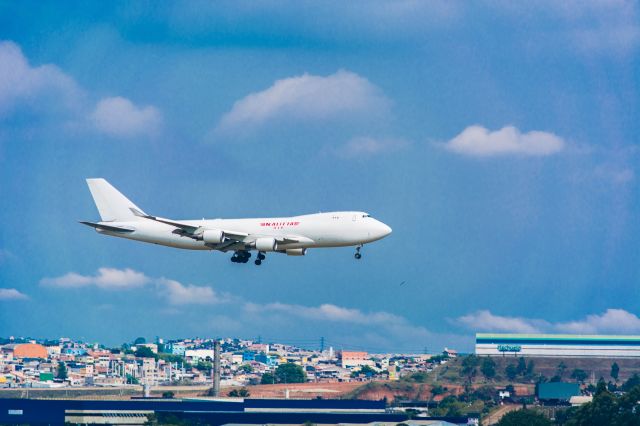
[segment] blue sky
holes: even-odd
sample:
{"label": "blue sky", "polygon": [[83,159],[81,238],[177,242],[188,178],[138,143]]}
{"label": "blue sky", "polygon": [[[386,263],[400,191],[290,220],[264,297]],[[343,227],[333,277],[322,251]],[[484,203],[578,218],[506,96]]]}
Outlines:
{"label": "blue sky", "polygon": [[[45,337],[66,336],[116,344],[138,337],[222,336],[257,337],[317,346],[322,335],[332,345],[380,351],[440,350],[445,345],[471,350],[474,332],[559,332],[640,334],[637,289],[640,282],[640,194],[638,190],[640,115],[640,11],[636,2],[595,0],[586,2],[423,2],[409,0],[361,2],[245,1],[215,2],[77,2],[61,8],[57,2],[0,2],[0,335]],[[263,266],[231,264],[226,254],[183,251],[103,237],[76,223],[99,218],[83,179],[104,176],[148,213],[175,218],[276,216],[335,210],[364,210],[393,227],[393,235],[364,249],[363,260],[355,262],[351,249],[315,250],[302,259],[271,255]]]}

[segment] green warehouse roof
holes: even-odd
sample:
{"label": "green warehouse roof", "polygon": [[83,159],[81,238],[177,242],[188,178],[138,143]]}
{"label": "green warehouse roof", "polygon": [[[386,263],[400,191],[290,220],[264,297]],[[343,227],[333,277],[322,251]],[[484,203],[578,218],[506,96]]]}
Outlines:
{"label": "green warehouse roof", "polygon": [[572,396],[577,396],[581,395],[579,383],[553,382],[548,383],[540,383],[538,386],[537,395],[539,400],[564,400],[568,401]]}

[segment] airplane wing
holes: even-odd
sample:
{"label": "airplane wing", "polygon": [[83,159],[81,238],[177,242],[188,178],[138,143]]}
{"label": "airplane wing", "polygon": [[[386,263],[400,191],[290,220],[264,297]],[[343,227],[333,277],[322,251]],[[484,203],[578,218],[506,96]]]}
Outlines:
{"label": "airplane wing", "polygon": [[99,223],[88,222],[84,221],[80,221],[80,223],[100,230],[104,230],[112,232],[125,233],[129,233],[134,232],[134,229],[131,229],[126,227],[107,225]]}
{"label": "airplane wing", "polygon": [[[198,240],[202,239],[201,234],[205,229],[200,226],[196,226],[168,219],[158,217],[146,214],[132,207],[131,211],[137,216],[152,220],[178,228],[172,232],[176,234]],[[219,244],[215,245],[215,249],[221,251],[236,250],[240,250],[244,249],[246,244],[251,243],[261,236],[242,232],[227,230],[222,230],[226,239],[225,241]],[[294,235],[289,235],[285,236],[278,236],[274,237],[279,244],[284,244],[299,243],[305,241],[311,241],[307,238]]]}
{"label": "airplane wing", "polygon": [[[131,207],[131,211],[137,216],[163,223],[179,228],[173,232],[188,237],[198,239],[198,234],[205,230],[201,227],[183,223],[142,213],[142,212]],[[234,231],[223,230],[225,237],[235,241],[236,242],[243,240],[250,234]]]}

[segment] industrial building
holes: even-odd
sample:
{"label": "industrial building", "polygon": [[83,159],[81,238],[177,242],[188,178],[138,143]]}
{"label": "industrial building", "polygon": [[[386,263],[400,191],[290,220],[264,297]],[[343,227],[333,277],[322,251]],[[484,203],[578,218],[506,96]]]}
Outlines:
{"label": "industrial building", "polygon": [[640,336],[606,335],[539,334],[492,334],[478,333],[476,336],[475,355],[504,356],[512,355],[525,356],[556,357],[588,357],[613,358],[640,357]]}
{"label": "industrial building", "polygon": [[[164,418],[191,424],[223,425],[242,424],[248,425],[279,424],[302,424],[306,422],[321,424],[366,424],[395,425],[409,419],[405,412],[388,412],[385,401],[349,400],[234,399],[220,400],[179,400],[163,399],[110,400],[5,399],[0,397],[0,424],[13,424],[54,425],[77,424],[144,425],[153,414],[161,425]],[[469,418],[465,416],[458,417],[432,417],[412,420],[413,424],[453,426],[469,424]]]}

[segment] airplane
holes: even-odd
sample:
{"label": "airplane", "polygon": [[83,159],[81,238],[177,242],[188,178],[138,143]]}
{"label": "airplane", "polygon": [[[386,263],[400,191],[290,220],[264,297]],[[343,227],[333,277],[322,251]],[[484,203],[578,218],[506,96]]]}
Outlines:
{"label": "airplane", "polygon": [[304,256],[309,248],[322,248],[356,246],[355,258],[360,259],[362,245],[382,239],[393,231],[390,227],[366,213],[358,211],[347,211],[311,214],[288,217],[236,219],[175,220],[149,215],[143,211],[103,178],[91,178],[86,181],[101,218],[99,222],[83,221],[79,223],[92,227],[101,234],[183,249],[200,250],[214,250],[233,253],[231,261],[235,263],[248,263],[252,251],[258,251],[254,264],[259,265],[265,260],[267,252],[282,253],[291,256]]}

